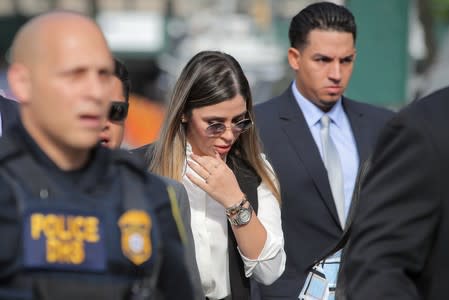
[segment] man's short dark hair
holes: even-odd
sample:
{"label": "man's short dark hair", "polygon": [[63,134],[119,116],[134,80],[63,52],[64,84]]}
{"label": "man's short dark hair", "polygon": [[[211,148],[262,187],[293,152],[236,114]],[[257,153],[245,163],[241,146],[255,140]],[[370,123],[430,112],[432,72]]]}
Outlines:
{"label": "man's short dark hair", "polygon": [[115,68],[114,75],[118,78],[119,78],[122,83],[123,89],[123,94],[125,97],[126,102],[130,101],[129,100],[129,97],[131,85],[131,81],[130,80],[128,71],[126,66],[121,61],[116,58],[114,58]]}
{"label": "man's short dark hair", "polygon": [[289,32],[290,46],[299,49],[306,47],[309,32],[315,29],[330,31],[335,31],[351,33],[355,43],[356,37],[356,23],[353,15],[346,7],[329,2],[317,2],[306,7],[295,16],[293,18],[290,25]]}

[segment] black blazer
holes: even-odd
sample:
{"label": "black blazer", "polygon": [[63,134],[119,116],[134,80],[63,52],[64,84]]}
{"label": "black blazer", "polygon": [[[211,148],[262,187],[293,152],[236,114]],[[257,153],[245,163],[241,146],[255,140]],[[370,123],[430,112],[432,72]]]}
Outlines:
{"label": "black blazer", "polygon": [[337,299],[362,299],[366,300],[389,299],[399,300],[432,299],[447,299],[449,294],[449,285],[447,281],[449,277],[449,191],[448,187],[449,161],[449,88],[445,88],[407,107],[389,122],[383,130],[373,153],[370,167],[361,183],[360,194],[349,236],[349,240],[343,252],[341,267],[337,285]]}
{"label": "black blazer", "polygon": [[[255,124],[259,131],[264,147],[264,151],[275,170],[280,181],[282,205],[281,211],[287,259],[285,272],[275,283],[268,287],[260,286],[262,299],[297,299],[311,265],[329,251],[338,241],[342,233],[325,168],[318,149],[303,115],[289,87],[282,95],[256,106],[255,110],[256,116]],[[364,161],[368,157],[382,125],[392,116],[392,112],[366,104],[356,102],[344,97],[342,104],[350,122],[357,146],[360,162]]]}
{"label": "black blazer", "polygon": [[1,124],[2,132],[4,132],[6,128],[10,127],[11,125],[17,121],[18,117],[18,103],[12,100],[0,96],[0,106]]}

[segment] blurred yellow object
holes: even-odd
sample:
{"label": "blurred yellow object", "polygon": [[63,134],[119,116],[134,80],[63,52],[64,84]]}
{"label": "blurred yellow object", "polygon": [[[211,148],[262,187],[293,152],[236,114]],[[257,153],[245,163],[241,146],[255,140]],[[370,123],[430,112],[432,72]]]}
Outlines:
{"label": "blurred yellow object", "polygon": [[153,142],[158,138],[160,129],[165,115],[165,107],[161,104],[141,96],[132,94],[129,100],[130,102],[128,116],[125,122],[125,133],[123,145],[128,148],[135,148]]}

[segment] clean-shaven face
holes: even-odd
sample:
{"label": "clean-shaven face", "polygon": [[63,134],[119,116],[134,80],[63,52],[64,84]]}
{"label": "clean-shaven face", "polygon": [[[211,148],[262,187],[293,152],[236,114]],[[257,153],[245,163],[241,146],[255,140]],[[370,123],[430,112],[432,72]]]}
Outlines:
{"label": "clean-shaven face", "polygon": [[296,74],[296,80],[297,88],[304,97],[312,102],[324,111],[328,111],[341,97],[348,85],[352,74],[356,51],[352,34],[347,32],[320,30],[311,30],[308,36],[307,43],[303,49],[289,48],[289,62]]}

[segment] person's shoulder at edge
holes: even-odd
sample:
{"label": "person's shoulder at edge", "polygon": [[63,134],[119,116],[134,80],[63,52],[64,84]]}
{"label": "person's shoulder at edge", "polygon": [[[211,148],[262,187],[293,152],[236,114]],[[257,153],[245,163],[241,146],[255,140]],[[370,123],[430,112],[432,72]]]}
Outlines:
{"label": "person's shoulder at edge", "polygon": [[16,101],[5,97],[1,95],[0,96],[0,101],[1,103],[5,103],[6,105],[10,105],[12,107],[18,107],[19,103]]}
{"label": "person's shoulder at edge", "polygon": [[[446,100],[449,98],[449,86],[444,88],[437,90],[421,98],[414,101],[404,108],[401,112],[401,114],[413,114],[417,113],[421,115],[433,115],[435,109],[435,105],[441,105],[449,107],[449,101]],[[441,113],[448,113],[446,111]]]}
{"label": "person's shoulder at edge", "polygon": [[449,110],[449,101],[447,101],[449,94],[449,87],[446,87],[431,93],[421,98],[415,100],[402,108],[387,124],[389,127],[401,129],[404,127],[421,132],[425,130],[428,132],[435,132],[435,128],[446,127],[445,123],[447,119],[446,115]]}
{"label": "person's shoulder at edge", "polygon": [[167,183],[159,176],[151,172],[147,172],[147,167],[143,160],[143,156],[145,152],[142,148],[142,154],[133,152],[133,151],[121,149],[102,149],[102,151],[108,151],[112,156],[112,160],[115,160],[116,163],[123,163],[136,172],[141,176],[143,182],[146,186],[149,193],[152,194],[152,192],[163,193],[159,195],[166,195],[166,197],[157,197],[152,200],[152,206],[157,210],[165,206],[170,207],[170,203],[169,198],[166,187]]}
{"label": "person's shoulder at edge", "polygon": [[145,145],[132,149],[128,150],[129,153],[136,157],[140,159],[140,161],[144,163],[146,168],[148,164],[150,159],[149,156],[150,150],[151,152],[153,148],[153,144],[145,144]]}

